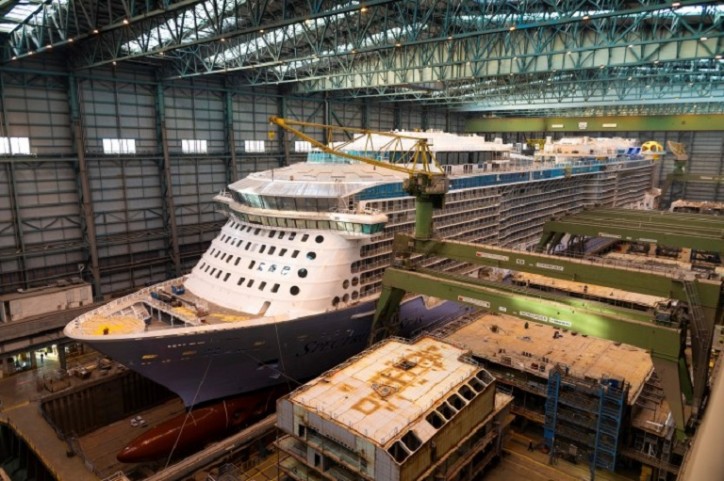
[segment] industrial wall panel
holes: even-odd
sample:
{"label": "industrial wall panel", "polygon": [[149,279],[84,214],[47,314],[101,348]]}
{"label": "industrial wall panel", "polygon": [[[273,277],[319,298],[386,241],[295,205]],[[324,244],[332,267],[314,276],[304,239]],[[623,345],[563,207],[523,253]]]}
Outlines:
{"label": "industrial wall panel", "polygon": [[41,155],[62,153],[66,154],[72,152],[69,115],[69,105],[67,99],[67,87],[63,81],[56,81],[38,76],[31,78],[9,76],[4,73],[0,75],[3,81],[2,97],[3,109],[6,116],[0,124],[0,136],[29,137],[32,154]]}
{"label": "industrial wall panel", "polygon": [[177,224],[180,226],[201,224],[211,222],[218,222],[223,218],[215,209],[213,197],[226,188],[226,172],[223,160],[216,158],[182,158],[172,164],[172,180],[175,203]]}
{"label": "industrial wall panel", "polygon": [[168,138],[169,151],[174,154],[182,154],[182,140],[206,140],[208,153],[221,153],[226,151],[226,141],[224,119],[224,105],[222,96],[218,92],[201,90],[197,91],[179,88],[171,88],[165,90],[164,97],[165,115]]}

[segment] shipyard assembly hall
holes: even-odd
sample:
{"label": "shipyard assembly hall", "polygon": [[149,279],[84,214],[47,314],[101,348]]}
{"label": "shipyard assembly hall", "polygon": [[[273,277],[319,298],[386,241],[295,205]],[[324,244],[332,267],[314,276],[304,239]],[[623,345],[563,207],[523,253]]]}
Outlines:
{"label": "shipyard assembly hall", "polygon": [[715,1],[518,0],[286,0],[0,0],[0,481],[723,481],[724,463],[724,5]]}

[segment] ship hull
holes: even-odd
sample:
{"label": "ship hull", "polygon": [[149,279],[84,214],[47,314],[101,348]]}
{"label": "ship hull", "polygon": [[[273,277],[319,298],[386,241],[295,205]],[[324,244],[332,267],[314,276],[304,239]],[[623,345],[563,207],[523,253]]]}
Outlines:
{"label": "ship hull", "polygon": [[[274,323],[210,332],[186,333],[182,335],[145,336],[132,339],[100,339],[86,342],[94,348],[148,378],[165,386],[180,396],[187,407],[288,382],[294,387],[339,364],[367,347],[376,302],[368,301],[349,308],[317,315],[297,318],[280,324]],[[407,336],[467,312],[471,308],[446,301],[428,309],[422,297],[415,297],[402,305],[400,312],[402,335]]]}

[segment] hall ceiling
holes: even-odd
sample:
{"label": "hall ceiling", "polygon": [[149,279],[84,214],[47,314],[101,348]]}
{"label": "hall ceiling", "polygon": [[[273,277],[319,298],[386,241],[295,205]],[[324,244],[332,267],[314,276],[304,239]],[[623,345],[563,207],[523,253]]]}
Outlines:
{"label": "hall ceiling", "polygon": [[721,113],[724,109],[724,7],[715,2],[527,0],[519,1],[339,1],[225,0],[185,1],[77,0],[0,1],[0,37],[5,65],[32,55],[66,55],[70,70],[81,71],[104,65],[114,67],[141,63],[158,68],[160,78],[173,79],[226,74],[242,85],[285,85],[285,92],[300,94],[322,93],[335,98],[363,98],[446,106],[454,110],[533,115],[542,111],[595,109],[609,112],[668,113],[693,112]]}

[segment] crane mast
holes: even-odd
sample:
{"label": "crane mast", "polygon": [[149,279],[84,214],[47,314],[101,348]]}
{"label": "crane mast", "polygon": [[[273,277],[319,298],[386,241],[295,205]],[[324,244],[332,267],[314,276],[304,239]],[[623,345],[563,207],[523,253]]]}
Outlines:
{"label": "crane mast", "polygon": [[[415,237],[419,239],[431,239],[433,231],[432,222],[433,210],[444,206],[444,198],[449,186],[448,180],[430,149],[427,139],[391,132],[376,132],[369,130],[299,121],[272,116],[270,122],[304,140],[324,152],[332,155],[407,174],[408,176],[403,183],[404,191],[416,198],[416,218]],[[399,155],[396,163],[382,161],[344,151],[344,147],[364,136],[367,145],[372,145],[371,139],[373,135],[390,138],[388,142],[375,148],[381,148]],[[329,132],[341,132],[346,135],[357,134],[352,140],[331,146],[319,141],[301,130],[305,127],[323,129]],[[405,148],[402,141],[413,141],[413,148]]]}

